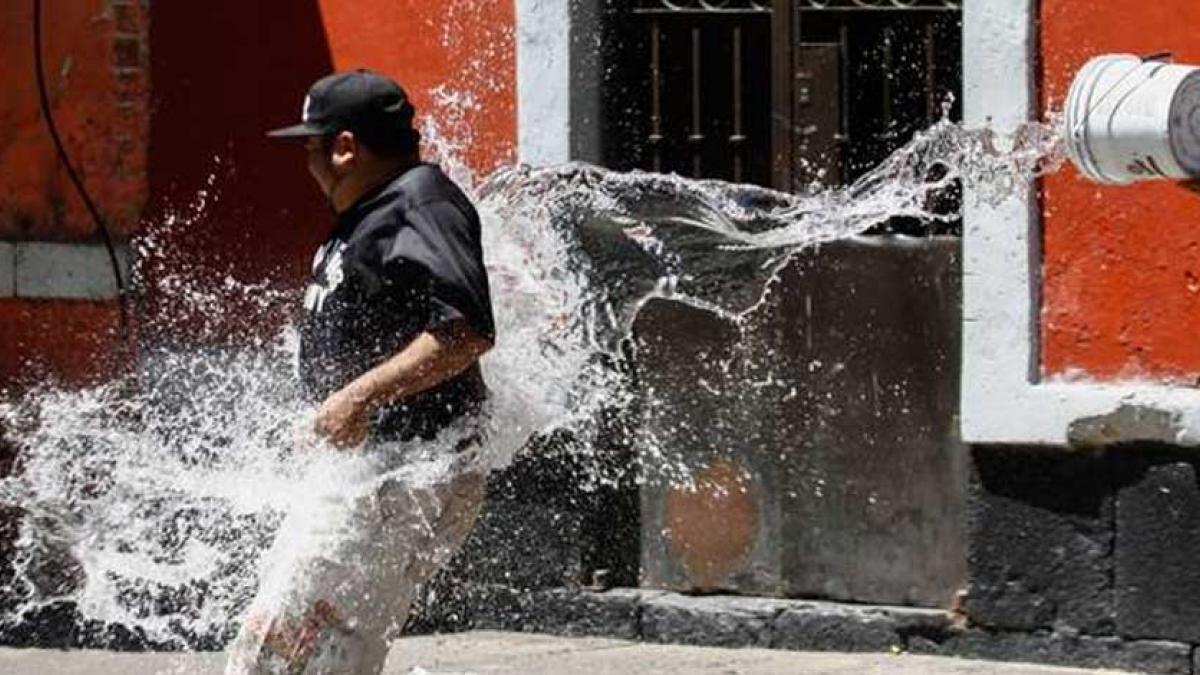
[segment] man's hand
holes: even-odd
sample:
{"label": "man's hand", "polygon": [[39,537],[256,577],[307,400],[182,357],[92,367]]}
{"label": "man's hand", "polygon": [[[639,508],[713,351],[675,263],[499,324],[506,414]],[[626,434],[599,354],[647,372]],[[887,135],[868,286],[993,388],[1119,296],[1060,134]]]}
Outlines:
{"label": "man's hand", "polygon": [[369,433],[372,413],[376,408],[405,398],[435,386],[460,373],[478,360],[493,345],[491,340],[478,335],[463,321],[453,321],[432,332],[422,332],[397,354],[378,365],[329,397],[318,410],[315,423],[316,432],[340,448],[354,447],[365,441]]}
{"label": "man's hand", "polygon": [[315,422],[315,430],[318,435],[325,438],[336,447],[344,449],[356,447],[366,440],[370,427],[371,407],[364,398],[355,394],[349,386],[332,394],[323,402],[317,412]]}

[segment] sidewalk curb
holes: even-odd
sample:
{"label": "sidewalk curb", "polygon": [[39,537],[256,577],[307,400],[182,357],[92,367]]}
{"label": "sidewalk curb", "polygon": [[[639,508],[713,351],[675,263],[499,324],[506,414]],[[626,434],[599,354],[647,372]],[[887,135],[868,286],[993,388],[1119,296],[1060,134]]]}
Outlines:
{"label": "sidewalk curb", "polygon": [[434,597],[430,610],[415,628],[419,632],[455,632],[469,629],[518,631],[574,637],[609,637],[669,644],[717,647],[764,647],[783,650],[854,652],[910,652],[916,654],[1081,667],[1126,670],[1167,675],[1190,675],[1193,671],[1193,646],[1182,643],[1146,640],[1126,640],[1113,636],[1091,636],[1060,632],[993,632],[963,625],[963,619],[943,610],[732,596],[691,596],[652,590],[616,589],[600,592],[562,588],[522,592],[502,586],[473,585],[460,591],[471,600],[441,604]]}

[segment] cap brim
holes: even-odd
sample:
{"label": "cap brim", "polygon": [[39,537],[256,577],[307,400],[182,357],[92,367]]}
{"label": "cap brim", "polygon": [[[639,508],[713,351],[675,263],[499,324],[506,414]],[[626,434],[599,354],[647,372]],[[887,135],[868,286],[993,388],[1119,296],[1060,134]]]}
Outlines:
{"label": "cap brim", "polygon": [[267,136],[273,138],[289,138],[319,136],[327,134],[325,128],[309,123],[303,123],[277,129],[267,132]]}

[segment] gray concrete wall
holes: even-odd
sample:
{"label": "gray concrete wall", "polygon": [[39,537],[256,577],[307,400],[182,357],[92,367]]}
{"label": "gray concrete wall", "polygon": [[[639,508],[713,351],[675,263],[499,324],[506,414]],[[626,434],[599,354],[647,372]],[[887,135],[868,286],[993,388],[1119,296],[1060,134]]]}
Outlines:
{"label": "gray concrete wall", "polygon": [[[642,582],[647,587],[949,607],[966,580],[965,502],[967,467],[965,452],[957,438],[958,351],[960,316],[958,240],[951,238],[869,238],[832,243],[797,255],[773,283],[765,299],[740,326],[699,309],[665,301],[648,304],[636,321],[639,378],[648,395],[639,446],[649,479],[642,489]],[[697,479],[696,494],[677,480],[680,469]]]}

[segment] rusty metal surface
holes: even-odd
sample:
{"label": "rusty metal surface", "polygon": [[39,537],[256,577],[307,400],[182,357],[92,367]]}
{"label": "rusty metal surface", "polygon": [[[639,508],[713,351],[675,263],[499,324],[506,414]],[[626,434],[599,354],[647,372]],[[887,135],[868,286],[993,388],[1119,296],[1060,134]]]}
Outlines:
{"label": "rusty metal surface", "polygon": [[[646,400],[640,451],[650,470],[642,490],[642,584],[651,587],[948,607],[966,575],[964,512],[967,461],[956,434],[960,312],[958,240],[950,238],[929,239],[867,239],[831,244],[797,256],[781,273],[764,302],[741,328],[704,310],[664,300],[648,304],[637,318],[638,370]],[[693,493],[680,478],[679,469],[695,478]]]}
{"label": "rusty metal surface", "polygon": [[817,183],[825,185],[837,185],[843,182],[841,146],[845,139],[843,133],[842,86],[841,67],[843,46],[839,43],[826,44],[801,44],[796,49],[797,68],[794,77],[793,133],[794,151],[793,181],[798,185]]}

